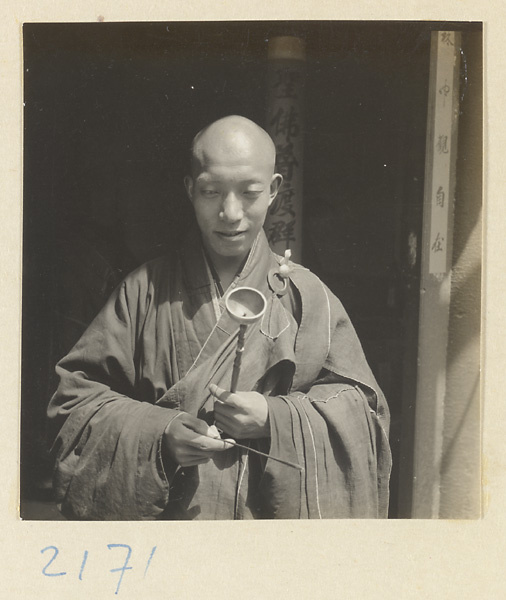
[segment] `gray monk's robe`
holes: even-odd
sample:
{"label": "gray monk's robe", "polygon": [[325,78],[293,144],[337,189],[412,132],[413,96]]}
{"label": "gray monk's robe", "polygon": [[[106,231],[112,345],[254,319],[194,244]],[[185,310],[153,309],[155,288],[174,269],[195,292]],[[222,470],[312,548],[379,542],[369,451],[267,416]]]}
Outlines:
{"label": "gray monk's robe", "polygon": [[391,456],[387,436],[389,421],[387,404],[367,364],[353,328],[340,302],[314,274],[296,264],[290,276],[290,292],[280,298],[269,288],[268,270],[279,267],[279,258],[271,252],[263,231],[258,237],[243,269],[231,286],[250,286],[262,291],[269,301],[262,321],[248,327],[238,390],[255,390],[267,397],[271,438],[241,442],[304,467],[302,471],[236,447],[217,454],[206,464],[181,470],[161,455],[161,437],[168,423],[182,410],[213,423],[213,401],[208,390],[210,382],[229,389],[239,327],[224,309],[224,299],[216,295],[214,281],[197,237],[192,239],[174,256],[157,259],[137,269],[120,285],[70,353],[56,367],[61,381],[48,410],[55,441],[53,447],[56,458],[55,492],[65,515],[82,519],[201,519],[386,517]]}

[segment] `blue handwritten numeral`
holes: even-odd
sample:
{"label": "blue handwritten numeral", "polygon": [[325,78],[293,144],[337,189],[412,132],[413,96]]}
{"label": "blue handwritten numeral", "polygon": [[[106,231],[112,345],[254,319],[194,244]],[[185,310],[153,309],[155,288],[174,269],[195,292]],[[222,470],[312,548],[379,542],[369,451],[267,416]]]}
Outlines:
{"label": "blue handwritten numeral", "polygon": [[144,573],[144,577],[145,577],[149,567],[152,559],[157,548],[157,546],[154,546],[148,559],[146,567]]}
{"label": "blue handwritten numeral", "polygon": [[52,577],[56,577],[66,575],[66,572],[54,573],[48,573],[47,570],[52,563],[56,558],[59,553],[59,551],[57,547],[53,546],[49,546],[39,551],[42,553],[46,552],[48,550],[53,550],[54,552],[53,556],[42,570],[42,572],[45,576]]}
{"label": "blue handwritten numeral", "polygon": [[[132,549],[129,545],[123,544],[107,544],[108,549],[121,548],[125,548],[127,551],[123,566],[109,570],[112,573],[120,572],[120,576],[116,588],[115,595],[118,594],[121,586],[125,571],[134,569],[129,564],[132,553]],[[48,546],[40,551],[42,553],[52,550],[54,553],[42,570],[42,574],[49,577],[56,577],[66,575],[66,572],[47,572],[50,566],[59,554],[59,549],[55,546]],[[78,576],[79,581],[83,581],[83,574],[88,560],[89,552],[85,549]],[[157,546],[153,546],[145,567],[144,574],[145,578],[154,555],[157,549]]]}
{"label": "blue handwritten numeral", "polygon": [[78,578],[80,579],[78,580],[82,580],[82,576],[87,560],[88,556],[88,552],[87,549],[84,553],[83,558]]}
{"label": "blue handwritten numeral", "polygon": [[117,548],[127,548],[127,555],[124,563],[122,567],[117,568],[109,570],[111,573],[121,571],[121,573],[115,593],[116,596],[118,594],[123,577],[126,570],[131,570],[132,567],[127,566],[131,556],[132,550],[130,546],[125,544],[108,544],[108,549]]}

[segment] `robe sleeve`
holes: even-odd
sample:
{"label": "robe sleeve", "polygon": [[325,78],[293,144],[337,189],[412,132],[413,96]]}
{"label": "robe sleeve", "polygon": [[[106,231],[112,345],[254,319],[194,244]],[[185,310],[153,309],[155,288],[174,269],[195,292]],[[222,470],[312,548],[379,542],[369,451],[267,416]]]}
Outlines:
{"label": "robe sleeve", "polygon": [[168,501],[169,486],[160,452],[163,432],[172,419],[178,414],[176,410],[165,408],[144,401],[136,394],[138,373],[136,367],[137,340],[150,299],[138,278],[130,278],[121,284],[69,354],[55,367],[60,380],[58,388],[48,406],[49,434],[53,442],[52,452],[55,458],[54,486],[56,499],[64,515],[70,518],[106,520],[129,519],[153,519],[162,513]]}
{"label": "robe sleeve", "polygon": [[298,471],[275,461],[267,460],[260,487],[260,499],[263,515],[280,518],[387,518],[388,509],[391,456],[388,440],[389,414],[386,402],[369,369],[356,334],[339,302],[339,317],[333,320],[334,329],[319,375],[304,389],[291,390],[288,394],[275,397],[267,397],[271,432],[270,455],[301,465],[304,470]]}
{"label": "robe sleeve", "polygon": [[270,455],[299,464],[304,470],[299,472],[275,461],[267,460],[261,485],[261,495],[264,513],[280,518],[385,518],[388,512],[388,487],[391,464],[391,457],[386,430],[361,387],[337,381],[333,384],[316,385],[306,394],[298,392],[285,396],[268,399],[271,434]]}

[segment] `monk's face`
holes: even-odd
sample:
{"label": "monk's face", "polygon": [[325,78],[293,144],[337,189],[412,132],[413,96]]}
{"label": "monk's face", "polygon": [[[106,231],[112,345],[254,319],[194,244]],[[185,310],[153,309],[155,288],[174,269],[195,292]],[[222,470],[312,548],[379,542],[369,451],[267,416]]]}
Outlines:
{"label": "monk's face", "polygon": [[223,131],[206,136],[199,144],[198,158],[194,161],[192,177],[186,179],[187,191],[192,202],[205,247],[215,264],[229,260],[240,262],[249,251],[265,220],[268,209],[275,197],[282,179],[279,174],[274,174],[274,157],[272,147],[266,148],[267,141],[238,130],[234,132]]}

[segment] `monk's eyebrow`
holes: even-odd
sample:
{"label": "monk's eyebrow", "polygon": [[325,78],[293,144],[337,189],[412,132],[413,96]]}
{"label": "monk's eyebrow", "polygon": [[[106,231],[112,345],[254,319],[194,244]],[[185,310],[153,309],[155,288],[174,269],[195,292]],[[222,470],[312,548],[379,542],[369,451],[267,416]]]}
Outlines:
{"label": "monk's eyebrow", "polygon": [[196,179],[197,182],[209,183],[213,183],[217,181],[214,177],[206,174],[200,174]]}

